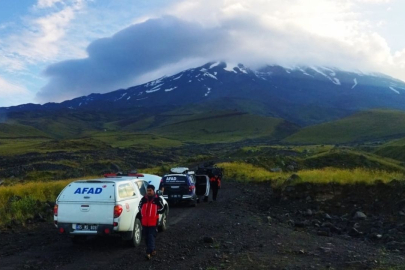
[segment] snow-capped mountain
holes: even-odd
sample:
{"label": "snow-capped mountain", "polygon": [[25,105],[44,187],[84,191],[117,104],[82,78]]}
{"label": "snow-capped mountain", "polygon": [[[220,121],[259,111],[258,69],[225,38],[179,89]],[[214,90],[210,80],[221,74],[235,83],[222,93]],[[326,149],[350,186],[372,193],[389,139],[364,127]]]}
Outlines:
{"label": "snow-capped mountain", "polygon": [[[312,114],[334,111],[338,115],[371,108],[387,108],[405,110],[405,83],[381,74],[367,74],[359,72],[349,72],[327,67],[301,67],[287,68],[274,65],[255,70],[250,69],[241,64],[231,65],[222,62],[206,63],[200,67],[186,70],[170,77],[165,77],[137,86],[104,94],[92,94],[59,103],[49,103],[42,105],[28,104],[0,109],[4,111],[15,111],[61,109],[79,110],[84,109],[92,110],[108,108],[149,107],[183,105],[213,101],[223,99],[241,99],[257,102],[268,108],[267,113],[293,120],[295,114],[307,113],[310,109]],[[320,123],[325,120],[320,114]]]}

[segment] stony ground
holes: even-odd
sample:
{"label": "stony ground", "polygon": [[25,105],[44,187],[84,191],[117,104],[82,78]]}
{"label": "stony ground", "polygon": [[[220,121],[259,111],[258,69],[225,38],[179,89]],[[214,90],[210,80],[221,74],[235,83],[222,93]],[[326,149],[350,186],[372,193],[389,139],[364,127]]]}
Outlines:
{"label": "stony ground", "polygon": [[402,210],[402,187],[397,183],[372,187],[362,186],[343,188],[330,185],[324,186],[300,185],[273,191],[268,183],[256,184],[246,184],[226,181],[223,188],[219,192],[219,200],[215,203],[201,203],[195,208],[183,206],[172,206],[170,214],[168,231],[158,234],[157,243],[158,255],[150,261],[144,260],[144,248],[128,248],[117,238],[92,238],[81,244],[72,244],[68,236],[60,235],[50,222],[36,223],[27,228],[0,231],[0,269],[201,269],[375,269],[400,269],[405,266],[404,243],[405,221]]}

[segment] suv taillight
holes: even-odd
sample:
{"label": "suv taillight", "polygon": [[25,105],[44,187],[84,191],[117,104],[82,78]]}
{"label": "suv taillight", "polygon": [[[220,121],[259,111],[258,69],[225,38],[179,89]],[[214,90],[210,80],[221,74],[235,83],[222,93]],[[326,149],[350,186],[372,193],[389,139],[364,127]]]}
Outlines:
{"label": "suv taillight", "polygon": [[195,188],[195,186],[189,186],[189,192],[192,192]]}
{"label": "suv taillight", "polygon": [[122,215],[123,209],[121,205],[116,205],[114,208],[114,218],[116,218],[120,217],[121,213]]}
{"label": "suv taillight", "polygon": [[58,206],[56,203],[53,210],[54,216],[58,216]]}

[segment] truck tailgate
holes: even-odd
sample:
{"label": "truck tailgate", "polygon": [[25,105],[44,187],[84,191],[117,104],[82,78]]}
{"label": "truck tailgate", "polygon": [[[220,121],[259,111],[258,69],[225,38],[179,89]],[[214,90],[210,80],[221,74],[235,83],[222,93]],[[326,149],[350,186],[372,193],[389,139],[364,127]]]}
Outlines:
{"label": "truck tailgate", "polygon": [[113,224],[115,200],[115,187],[114,183],[107,183],[99,181],[77,181],[68,185],[62,192],[57,199],[58,209],[58,216],[57,218],[59,223],[100,224]]}
{"label": "truck tailgate", "polygon": [[58,206],[58,222],[63,223],[93,224],[113,224],[114,214],[114,208],[115,204],[113,202],[109,203],[103,203],[91,202],[85,201],[87,202],[60,202]]}

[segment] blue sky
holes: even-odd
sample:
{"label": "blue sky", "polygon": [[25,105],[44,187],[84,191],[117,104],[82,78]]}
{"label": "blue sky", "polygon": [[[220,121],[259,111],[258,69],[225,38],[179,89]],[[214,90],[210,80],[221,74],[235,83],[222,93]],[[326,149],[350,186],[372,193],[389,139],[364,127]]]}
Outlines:
{"label": "blue sky", "polygon": [[268,64],[292,65],[321,65],[368,72],[382,72],[405,81],[405,35],[401,34],[405,22],[405,1],[401,0],[189,0],[26,0],[19,1],[5,0],[0,2],[0,107],[27,103],[43,103],[53,101],[57,102],[95,92],[107,92],[141,83],[163,75],[168,75],[209,61],[222,60],[235,63],[240,62],[252,67]]}

